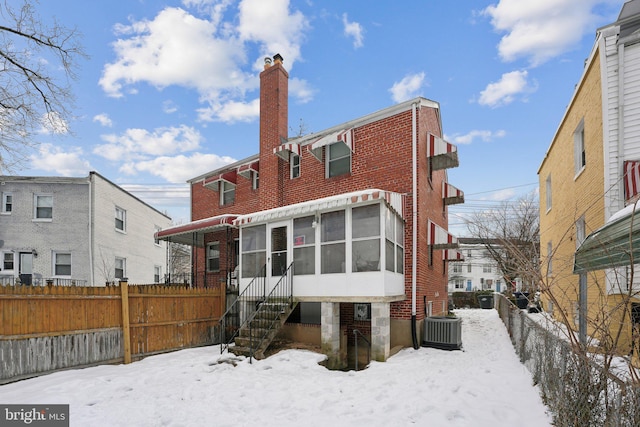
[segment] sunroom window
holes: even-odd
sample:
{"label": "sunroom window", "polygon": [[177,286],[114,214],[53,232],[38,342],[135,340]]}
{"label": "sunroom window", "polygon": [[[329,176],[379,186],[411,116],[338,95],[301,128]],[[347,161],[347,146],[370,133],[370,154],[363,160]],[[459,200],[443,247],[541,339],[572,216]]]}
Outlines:
{"label": "sunroom window", "polygon": [[403,246],[404,230],[403,221],[391,211],[387,209],[385,215],[385,270],[392,272],[396,272],[402,274],[404,269],[404,251]]}
{"label": "sunroom window", "polygon": [[253,278],[259,273],[261,268],[266,264],[266,225],[259,225],[242,229],[241,248],[242,246],[242,278]]}
{"label": "sunroom window", "polygon": [[297,218],[293,220],[293,228],[294,232],[293,236],[294,254],[294,275],[298,275],[315,274],[315,230],[314,226],[315,216],[306,216],[308,217]]}
{"label": "sunroom window", "polygon": [[376,271],[380,271],[380,204],[352,208],[352,272]]}
{"label": "sunroom window", "polygon": [[345,211],[338,211],[325,213],[321,215],[321,274],[338,273],[344,273],[345,271]]}

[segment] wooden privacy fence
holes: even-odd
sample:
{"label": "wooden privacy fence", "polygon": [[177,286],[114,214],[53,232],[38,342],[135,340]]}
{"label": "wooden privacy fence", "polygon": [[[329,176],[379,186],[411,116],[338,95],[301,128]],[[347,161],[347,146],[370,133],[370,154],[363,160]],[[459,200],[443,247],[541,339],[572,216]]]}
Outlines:
{"label": "wooden privacy fence", "polygon": [[178,349],[212,344],[216,336],[213,330],[224,310],[225,298],[225,287],[207,288],[187,288],[182,286],[130,285],[126,282],[120,282],[120,286],[108,287],[0,286],[0,383],[64,368],[102,363],[129,362],[149,355]]}

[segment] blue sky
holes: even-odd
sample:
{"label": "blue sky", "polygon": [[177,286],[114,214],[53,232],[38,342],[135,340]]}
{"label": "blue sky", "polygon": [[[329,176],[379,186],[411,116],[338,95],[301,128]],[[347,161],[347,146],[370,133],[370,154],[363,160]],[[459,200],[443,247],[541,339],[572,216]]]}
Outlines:
{"label": "blue sky", "polygon": [[172,216],[177,223],[189,221],[188,179],[258,152],[258,76],[265,57],[280,53],[290,75],[289,132],[296,135],[302,122],[306,132],[316,132],[420,95],[440,103],[445,138],[458,146],[460,167],[449,170],[449,182],[464,191],[467,204],[450,207],[452,229],[458,225],[456,216],[537,190],[537,171],[579,79],[594,42],[596,28],[615,21],[625,0],[478,0],[456,1],[424,0],[382,1],[358,0],[222,0],[104,1],[57,0],[41,2],[37,8],[45,21],[55,18],[63,25],[79,29],[88,59],[79,61],[78,80],[71,83],[77,100],[68,133],[38,135],[39,146],[14,174],[83,176],[93,169]]}

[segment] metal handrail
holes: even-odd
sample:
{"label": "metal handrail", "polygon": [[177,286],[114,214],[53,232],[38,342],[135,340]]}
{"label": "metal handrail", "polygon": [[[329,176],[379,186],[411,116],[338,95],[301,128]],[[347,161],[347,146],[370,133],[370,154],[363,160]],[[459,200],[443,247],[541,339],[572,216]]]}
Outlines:
{"label": "metal handrail", "polygon": [[293,278],[293,262],[291,262],[274,287],[259,305],[256,310],[247,321],[249,322],[250,354],[250,363],[251,363],[256,350],[261,346],[279,318],[281,311],[275,311],[273,316],[266,320],[271,320],[267,328],[259,328],[265,330],[263,334],[257,340],[254,346],[253,331],[253,321],[259,312],[265,312],[267,307],[274,304],[281,304],[285,303],[291,308],[293,301],[293,288],[292,284]]}
{"label": "metal handrail", "polygon": [[233,328],[230,338],[225,339],[225,333],[227,328],[227,324],[232,317],[231,315],[239,314],[239,310],[240,302],[243,301],[264,299],[266,290],[266,263],[257,274],[221,317],[219,322],[220,328],[219,334],[220,342],[220,355],[227,351],[230,345],[238,335],[241,328],[246,325],[248,319],[243,322],[236,321],[236,324],[228,325]]}
{"label": "metal handrail", "polygon": [[369,361],[370,363],[370,356],[371,344],[369,340],[357,329],[353,330],[355,342],[355,370],[358,371],[358,336],[359,334],[361,338],[365,340],[365,341],[368,345],[367,350],[367,361],[368,359],[367,365]]}

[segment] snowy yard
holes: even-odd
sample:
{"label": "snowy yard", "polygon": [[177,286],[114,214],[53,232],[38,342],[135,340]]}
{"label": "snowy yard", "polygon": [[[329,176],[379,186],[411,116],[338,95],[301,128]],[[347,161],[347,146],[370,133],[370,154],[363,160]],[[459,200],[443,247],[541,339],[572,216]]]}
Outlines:
{"label": "snowy yard", "polygon": [[220,359],[229,359],[231,355],[219,356],[219,346],[191,349],[152,357],[127,365],[104,366],[60,372],[11,384],[0,386],[0,404],[70,404],[70,426],[234,426],[404,426],[408,425],[496,427],[539,427],[551,425],[551,420],[527,369],[519,362],[504,327],[495,310],[458,310],[456,314],[463,319],[462,332],[463,351],[447,351],[428,348],[402,350],[385,363],[373,363],[365,370],[357,372],[330,371],[317,364],[325,357],[316,353],[300,350],[284,350],[264,360],[251,363],[243,358],[234,363],[220,363]]}

